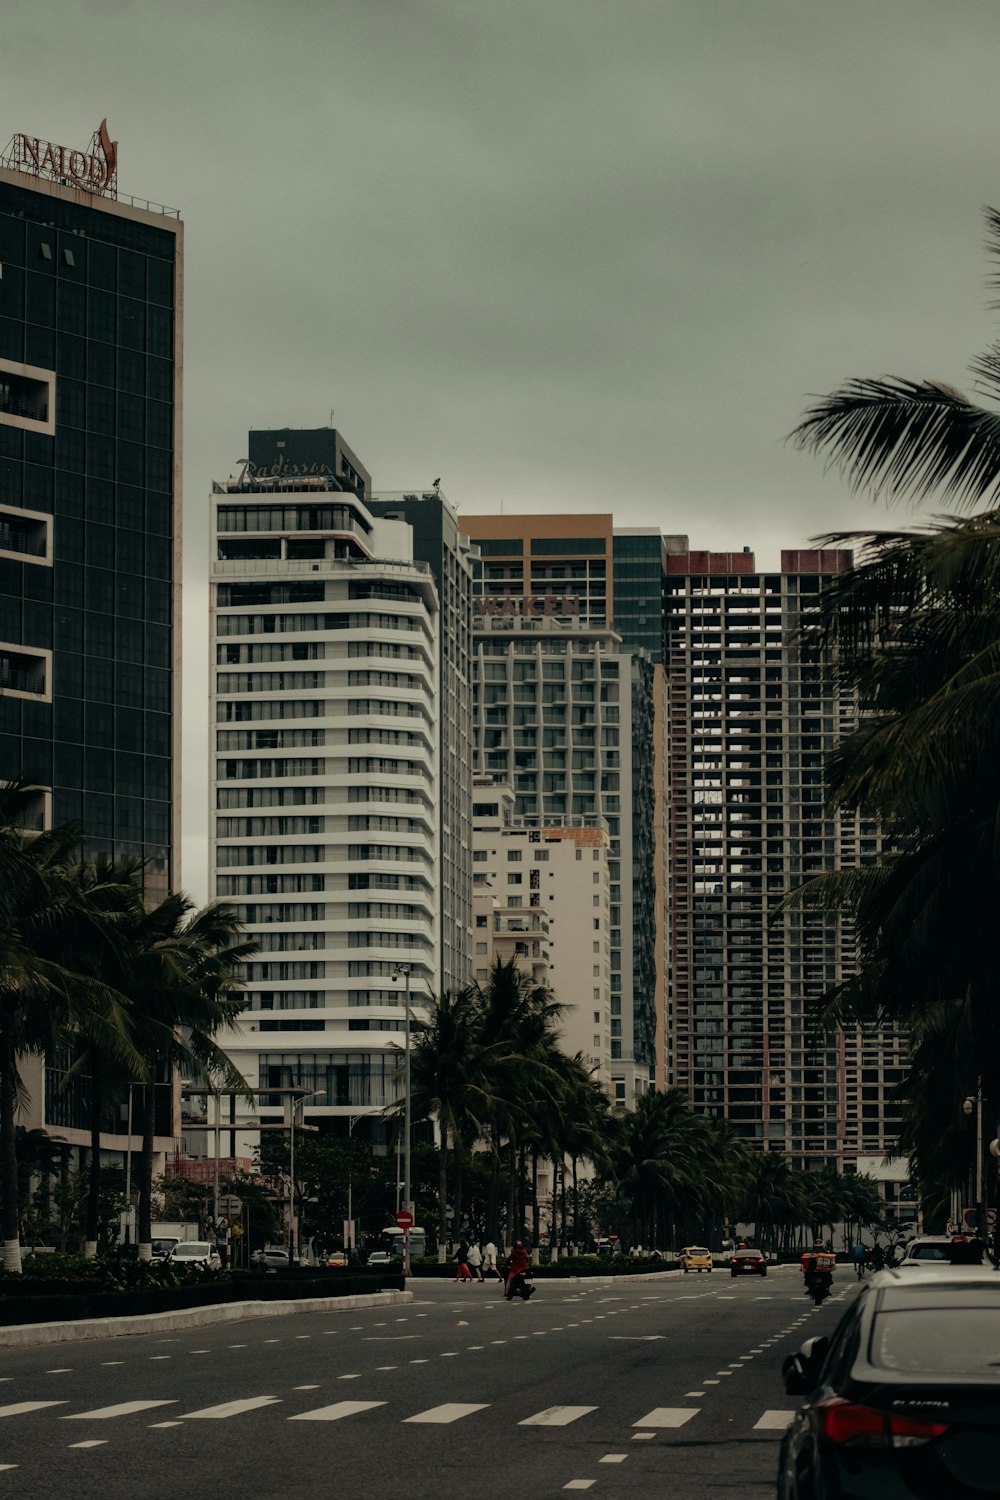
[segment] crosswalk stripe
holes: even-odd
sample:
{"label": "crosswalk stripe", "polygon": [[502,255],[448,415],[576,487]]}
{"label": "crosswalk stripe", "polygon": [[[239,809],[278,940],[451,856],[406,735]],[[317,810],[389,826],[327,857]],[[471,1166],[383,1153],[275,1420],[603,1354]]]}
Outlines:
{"label": "crosswalk stripe", "polygon": [[203,1419],[223,1419],[279,1402],[280,1398],[265,1396],[231,1401],[192,1412],[182,1414],[184,1420]]}
{"label": "crosswalk stripe", "polygon": [[0,1407],[0,1418],[18,1415],[59,1405],[68,1404],[64,1401],[28,1401],[16,1403]]}
{"label": "crosswalk stripe", "polygon": [[343,1401],[291,1416],[288,1421],[334,1421],[385,1405],[385,1401]]}
{"label": "crosswalk stripe", "polygon": [[792,1410],[769,1409],[764,1412],[760,1418],[754,1425],[754,1430],[767,1430],[782,1431],[787,1428],[795,1414]]}
{"label": "crosswalk stripe", "polygon": [[426,1410],[404,1420],[408,1423],[425,1423],[444,1424],[451,1423],[480,1410],[486,1409],[487,1403],[472,1404],[468,1403],[447,1403]]}
{"label": "crosswalk stripe", "polygon": [[174,1399],[168,1400],[138,1400],[121,1403],[80,1413],[65,1414],[61,1420],[98,1420],[109,1419],[169,1404],[177,1404]]}
{"label": "crosswalk stripe", "polygon": [[518,1425],[565,1426],[596,1410],[596,1406],[554,1406],[538,1412],[518,1423]]}
{"label": "crosswalk stripe", "polygon": [[699,1412],[701,1408],[657,1408],[649,1412],[646,1417],[632,1424],[635,1427],[649,1427],[678,1428],[682,1426]]}

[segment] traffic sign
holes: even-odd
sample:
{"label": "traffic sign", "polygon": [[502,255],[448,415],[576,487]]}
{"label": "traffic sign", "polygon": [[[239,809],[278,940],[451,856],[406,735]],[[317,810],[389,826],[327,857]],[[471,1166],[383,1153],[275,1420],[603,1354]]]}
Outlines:
{"label": "traffic sign", "polygon": [[399,1228],[405,1231],[413,1227],[414,1219],[413,1215],[409,1210],[403,1209],[396,1213],[396,1223]]}
{"label": "traffic sign", "polygon": [[243,1204],[241,1199],[234,1195],[222,1195],[219,1200],[219,1211],[222,1216],[227,1217],[238,1217],[242,1212]]}

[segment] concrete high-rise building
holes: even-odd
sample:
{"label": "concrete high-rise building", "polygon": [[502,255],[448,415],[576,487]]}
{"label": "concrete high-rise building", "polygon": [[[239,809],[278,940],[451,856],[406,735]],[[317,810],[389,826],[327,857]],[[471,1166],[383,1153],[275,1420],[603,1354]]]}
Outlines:
{"label": "concrete high-rise building", "polygon": [[[516,816],[537,819],[542,829],[605,819],[610,836],[612,1077],[616,1102],[627,1103],[654,1078],[655,1058],[655,925],[640,914],[655,880],[655,796],[634,793],[635,746],[645,775],[652,775],[655,710],[648,655],[625,648],[613,625],[614,554],[612,516],[462,516],[459,524],[481,551],[475,598],[475,770],[497,776],[514,787]],[[637,838],[633,814],[638,816],[644,837]]]}
{"label": "concrete high-rise building", "polygon": [[372,516],[403,520],[411,530],[414,560],[430,567],[440,600],[437,699],[439,723],[439,956],[441,989],[458,990],[469,982],[471,969],[472,919],[471,892],[472,714],[472,560],[467,538],[461,533],[455,511],[437,487],[373,494],[370,474],[334,428],[251,430],[250,431],[248,473],[264,475],[330,474],[364,500]]}
{"label": "concrete high-rise building", "polygon": [[563,1008],[559,1021],[560,1046],[570,1057],[579,1054],[592,1076],[608,1093],[612,1093],[611,1018],[610,836],[605,820],[589,817],[561,826],[543,825],[538,818],[515,816],[513,789],[491,776],[476,777],[474,793],[474,840],[475,980],[485,984],[494,959],[514,960],[534,984],[548,987]]}
{"label": "concrete high-rise building", "polygon": [[669,906],[669,989],[667,1015],[667,1078],[687,1091],[695,1108],[728,1119],[742,1136],[763,1149],[782,1151],[798,1166],[852,1166],[858,1158],[891,1148],[899,1110],[891,1091],[903,1073],[904,1040],[894,1032],[855,1028],[830,1037],[815,1032],[807,1005],[850,973],[857,959],[853,929],[844,917],[777,909],[787,894],[813,873],[875,859],[880,847],[876,830],[848,810],[832,816],[824,807],[824,759],[839,737],[854,728],[858,709],[852,698],[839,693],[803,631],[813,615],[824,580],[850,567],[849,551],[785,551],[778,571],[758,572],[751,552],[675,552],[668,556],[665,609],[668,708]]}
{"label": "concrete high-rise building", "polygon": [[[215,895],[233,901],[261,950],[245,967],[247,1001],[230,1054],[250,1082],[260,1088],[299,1088],[311,1094],[304,1111],[314,1121],[378,1113],[401,1092],[399,1061],[405,1033],[404,984],[393,980],[408,965],[413,1006],[439,987],[438,595],[429,565],[414,560],[412,531],[404,522],[375,516],[359,496],[357,481],[339,466],[347,446],[340,443],[337,463],[296,474],[283,465],[272,476],[260,465],[214,487],[212,588],[213,876]],[[246,1155],[255,1138],[244,1117],[244,1129],[228,1131],[229,1155]],[[281,1118],[282,1099],[265,1093],[259,1107],[263,1119]],[[353,476],[364,472],[350,455]]]}
{"label": "concrete high-rise building", "polygon": [[412,529],[414,558],[429,565],[439,593],[439,668],[437,690],[439,737],[438,789],[439,793],[440,965],[442,990],[459,990],[469,983],[472,966],[472,733],[473,713],[472,592],[473,560],[468,539],[461,532],[455,512],[444,496],[435,489],[415,492],[379,493],[369,502],[372,514],[402,520]]}
{"label": "concrete high-rise building", "polygon": [[[36,825],[81,821],[92,854],[143,858],[147,896],[158,900],[175,884],[180,804],[179,774],[181,427],[183,229],[176,211],[117,193],[117,148],[103,122],[87,150],[68,148],[19,132],[0,156],[0,776],[27,776],[40,786]],[[49,1058],[47,1089],[38,1070],[27,1079],[32,1101],[23,1124],[54,1128],[71,1145],[89,1142],[85,1078],[58,1087],[65,1059]],[[156,1147],[166,1152],[171,1138],[171,1089],[164,1085]],[[125,1151],[124,1110],[120,1129],[103,1137],[110,1150]]]}

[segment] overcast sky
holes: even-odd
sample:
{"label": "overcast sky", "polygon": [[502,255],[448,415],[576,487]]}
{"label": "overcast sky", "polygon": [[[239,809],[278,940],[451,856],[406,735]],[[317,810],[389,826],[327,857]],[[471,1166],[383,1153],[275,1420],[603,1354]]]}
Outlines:
{"label": "overcast sky", "polygon": [[986,305],[982,205],[1000,205],[997,89],[1000,11],[992,0],[475,0],[7,0],[0,23],[0,144],[19,130],[83,148],[103,115],[119,145],[119,189],[180,208],[186,227],[185,422],[185,887],[204,900],[207,490],[245,455],[248,427],[336,424],[383,489],[429,484],[436,476],[459,511],[612,510],[618,523],[688,533],[694,546],[755,549],[763,566],[826,529],[886,523],[886,513],[850,496],[841,480],[783,442],[809,397],[854,376],[893,373],[971,387],[966,364],[996,331]]}

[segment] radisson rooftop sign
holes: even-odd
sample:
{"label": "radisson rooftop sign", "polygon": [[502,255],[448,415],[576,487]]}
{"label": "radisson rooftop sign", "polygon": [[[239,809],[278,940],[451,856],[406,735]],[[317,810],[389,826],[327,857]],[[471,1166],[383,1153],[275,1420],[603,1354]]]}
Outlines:
{"label": "radisson rooftop sign", "polygon": [[105,118],[94,135],[87,151],[61,146],[21,132],[15,135],[0,160],[3,165],[66,185],[110,197],[117,197],[117,142],[111,141]]}

